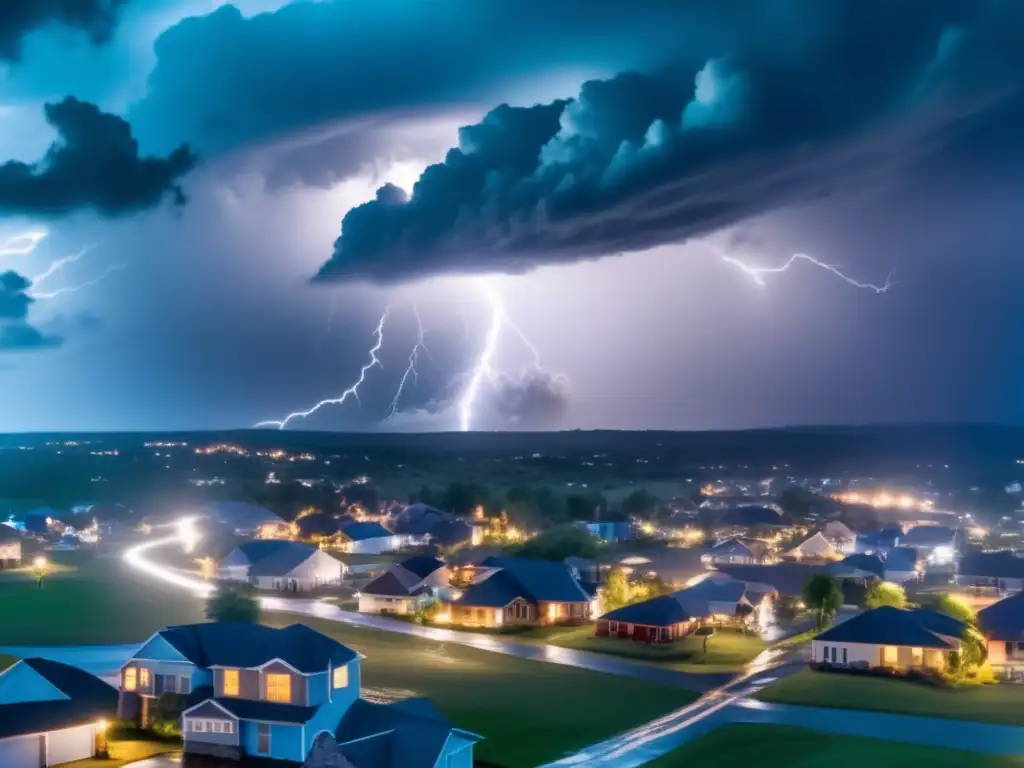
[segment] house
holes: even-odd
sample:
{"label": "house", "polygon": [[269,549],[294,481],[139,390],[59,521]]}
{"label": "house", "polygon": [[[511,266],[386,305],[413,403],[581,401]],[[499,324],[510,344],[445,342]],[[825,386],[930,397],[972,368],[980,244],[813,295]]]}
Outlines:
{"label": "house", "polygon": [[961,636],[966,626],[963,622],[940,613],[924,609],[903,609],[886,606],[864,612],[845,621],[814,637],[812,641],[812,661],[836,667],[860,668],[864,669],[884,667],[903,671],[916,668],[942,670],[946,669],[949,653],[959,651]]}
{"label": "house", "polygon": [[474,580],[460,597],[448,603],[448,620],[452,623],[466,626],[495,627],[516,624],[541,625],[561,623],[581,623],[592,618],[592,596],[575,577],[573,571],[564,563],[509,557],[489,557],[480,567]]}
{"label": "house", "polygon": [[[413,699],[384,706],[361,699],[361,657],[348,647],[299,623],[280,629],[253,624],[209,623],[166,628],[155,633],[120,670],[119,716],[146,727],[155,713],[154,701],[167,692],[184,699],[181,720],[184,753],[231,759],[261,757],[299,765],[316,746],[317,752],[335,751],[358,768],[395,768],[419,765],[471,768],[473,745],[481,737],[452,727],[425,701]],[[417,761],[402,762],[413,751],[418,755]]]}
{"label": "house", "polygon": [[954,580],[957,585],[978,588],[990,588],[998,591],[999,595],[1007,595],[1019,592],[1024,588],[1024,552],[1006,551],[991,553],[972,553],[964,555],[958,563]]}
{"label": "house", "polygon": [[338,548],[347,553],[370,554],[378,554],[398,551],[405,547],[412,546],[416,541],[416,536],[409,534],[396,534],[389,530],[379,523],[366,521],[368,522],[353,522],[342,526],[336,537]]}
{"label": "house", "polygon": [[22,561],[22,545],[21,534],[12,527],[5,524],[0,524],[0,569],[20,566]]}
{"label": "house", "polygon": [[738,506],[727,510],[714,527],[717,532],[728,534],[744,534],[753,529],[782,529],[790,527],[791,523],[785,516],[771,507],[752,505],[750,506]]}
{"label": "house", "polygon": [[873,554],[851,554],[839,561],[829,564],[826,568],[827,573],[835,578],[843,579],[878,580],[884,580],[885,570],[884,560],[881,556]]}
{"label": "house", "polygon": [[1014,594],[990,605],[978,612],[977,616],[979,628],[987,643],[988,653],[987,661],[992,666],[1003,671],[1016,674],[1024,671],[1024,592],[1019,591]]}
{"label": "house", "polygon": [[898,546],[918,550],[930,564],[941,566],[951,565],[954,559],[956,549],[955,545],[956,531],[948,527],[939,525],[917,525],[898,538]]}
{"label": "house", "polygon": [[844,555],[852,554],[856,552],[857,536],[855,532],[846,524],[838,520],[834,520],[827,523],[821,532],[824,537],[832,546],[837,553]]}
{"label": "house", "polygon": [[783,553],[784,557],[800,560],[828,560],[838,558],[838,552],[828,539],[821,532],[817,532],[793,548]]}
{"label": "house", "polygon": [[429,556],[416,556],[391,566],[387,572],[369,582],[359,593],[359,612],[366,613],[407,615],[413,613],[431,600],[447,592],[450,579],[449,569],[443,561]]}
{"label": "house", "polygon": [[27,658],[19,661],[0,674],[0,765],[4,768],[41,768],[94,757],[109,721],[116,716],[118,697],[116,689],[96,677],[74,667],[38,658]]}
{"label": "house", "polygon": [[921,570],[923,563],[920,551],[909,547],[896,547],[889,550],[883,558],[884,568],[883,580],[901,584],[921,579]]}
{"label": "house", "polygon": [[201,510],[203,514],[219,523],[231,527],[237,536],[251,537],[259,535],[268,537],[272,534],[287,532],[288,523],[279,516],[260,506],[242,501],[226,500],[207,503]]}
{"label": "house", "polygon": [[598,637],[624,638],[639,642],[658,643],[672,642],[687,635],[703,624],[725,621],[732,622],[752,615],[763,602],[777,596],[774,590],[766,585],[752,584],[719,575],[709,577],[690,587],[662,596],[611,611],[598,618],[595,633]]}
{"label": "house", "polygon": [[891,549],[896,547],[902,532],[901,528],[887,528],[874,533],[859,535],[856,537],[855,552],[860,553],[872,554],[877,553],[885,554]]}
{"label": "house", "polygon": [[414,503],[393,514],[389,522],[390,529],[395,533],[416,536],[426,536],[432,533],[436,526],[454,519],[451,514],[422,503]]}
{"label": "house", "polygon": [[631,524],[627,521],[595,521],[582,523],[583,527],[594,536],[605,542],[616,542],[628,540],[633,538],[633,533]]}
{"label": "house", "polygon": [[247,581],[262,589],[273,589],[293,591],[304,591],[327,585],[338,584],[343,580],[345,565],[318,547],[303,543],[285,540],[254,540],[237,546],[220,562],[217,572],[217,578],[229,580]]}
{"label": "house", "polygon": [[644,549],[642,554],[630,555],[619,560],[619,564],[629,574],[657,576],[667,584],[683,586],[692,579],[703,574],[705,569],[702,559],[703,554],[698,547],[686,548],[665,546],[653,549]]}
{"label": "house", "polygon": [[764,562],[767,552],[767,545],[759,540],[743,538],[730,538],[714,545],[709,552],[705,553],[701,558],[702,562],[710,566],[733,564],[755,565]]}

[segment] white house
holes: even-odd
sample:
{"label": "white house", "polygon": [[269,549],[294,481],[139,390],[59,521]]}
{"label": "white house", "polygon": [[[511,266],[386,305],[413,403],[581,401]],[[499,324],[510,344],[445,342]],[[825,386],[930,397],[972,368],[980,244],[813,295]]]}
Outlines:
{"label": "white house", "polygon": [[44,768],[94,757],[108,722],[117,715],[117,691],[105,682],[81,670],[59,663],[37,658],[22,659],[0,674],[0,765],[4,768]]}
{"label": "white house", "polygon": [[209,503],[202,508],[202,512],[219,523],[231,527],[238,536],[255,536],[265,528],[288,530],[288,523],[277,515],[262,507],[247,502],[226,500]]}
{"label": "white house", "polygon": [[450,571],[443,561],[427,556],[416,556],[391,566],[387,572],[370,582],[359,594],[359,611],[365,613],[391,614],[404,615],[414,613],[422,606],[434,598],[448,599]]}
{"label": "white house", "polygon": [[833,547],[837,553],[844,555],[852,554],[856,552],[857,540],[857,535],[846,525],[842,521],[835,520],[827,523],[821,532],[824,537]]}
{"label": "white house", "polygon": [[764,543],[754,539],[729,538],[714,545],[709,552],[702,555],[701,559],[704,564],[713,566],[738,564],[749,565],[759,564],[764,561],[767,548]]}
{"label": "white house", "polygon": [[347,553],[369,554],[378,554],[398,551],[413,544],[421,537],[410,534],[396,534],[386,528],[378,522],[354,522],[344,526],[336,536],[338,543],[338,548]]}
{"label": "white house", "polygon": [[273,589],[291,591],[305,591],[326,585],[340,584],[344,576],[345,565],[321,549],[304,543],[279,540],[258,540],[239,545],[219,564],[217,575],[220,579],[248,581],[263,589]]}
{"label": "white house", "polygon": [[785,556],[799,560],[814,559],[833,559],[837,556],[837,552],[833,546],[825,537],[821,532],[817,532],[792,549],[784,553]]}
{"label": "white house", "polygon": [[12,527],[5,524],[0,524],[0,569],[8,567],[16,567],[20,565],[22,561],[22,545],[20,533]]}

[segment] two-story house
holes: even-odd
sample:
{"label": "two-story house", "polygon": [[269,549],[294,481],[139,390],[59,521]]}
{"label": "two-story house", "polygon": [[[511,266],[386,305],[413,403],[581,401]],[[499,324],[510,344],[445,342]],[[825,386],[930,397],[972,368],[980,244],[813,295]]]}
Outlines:
{"label": "two-story house", "polygon": [[[433,712],[420,718],[406,712],[407,702],[393,704],[395,716],[364,717],[368,702],[360,700],[360,656],[347,647],[301,623],[278,629],[253,624],[211,623],[172,627],[159,631],[121,668],[120,715],[145,725],[154,714],[154,701],[163,693],[187,694],[181,719],[185,753],[240,759],[248,756],[302,763],[314,745],[330,742],[357,768],[399,768],[390,758],[429,731],[431,739],[421,742],[418,748],[437,752],[426,764],[466,768],[472,767],[472,746],[480,737],[455,728]],[[372,740],[379,749],[367,750],[367,742]]]}

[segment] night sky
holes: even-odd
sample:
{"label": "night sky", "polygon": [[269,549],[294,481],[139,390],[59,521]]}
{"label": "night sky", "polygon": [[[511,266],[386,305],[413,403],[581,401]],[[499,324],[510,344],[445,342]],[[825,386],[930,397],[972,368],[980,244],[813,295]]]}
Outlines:
{"label": "night sky", "polygon": [[340,398],[366,371],[357,395],[288,421],[286,427],[345,430],[728,429],[778,425],[942,421],[1024,422],[1024,138],[1024,3],[1017,0],[516,0],[237,0],[33,0],[0,8],[0,431],[246,428]]}

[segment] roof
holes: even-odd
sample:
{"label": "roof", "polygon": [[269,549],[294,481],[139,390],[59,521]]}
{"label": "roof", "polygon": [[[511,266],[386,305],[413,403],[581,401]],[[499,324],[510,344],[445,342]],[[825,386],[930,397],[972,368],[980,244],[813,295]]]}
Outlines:
{"label": "roof", "polygon": [[394,568],[369,582],[361,591],[363,594],[377,596],[388,596],[403,597],[420,595],[427,591],[425,587],[420,586],[422,579],[411,573],[400,568]]}
{"label": "roof", "polygon": [[896,547],[889,550],[884,557],[885,569],[888,571],[912,571],[916,570],[918,554],[915,549],[904,547]]}
{"label": "roof", "polygon": [[956,648],[958,644],[956,640],[948,640],[944,638],[959,638],[966,626],[963,622],[935,611],[923,609],[903,609],[885,606],[859,614],[816,636],[813,640],[827,642],[846,642],[872,644],[921,647],[945,650]]}
{"label": "roof", "polygon": [[250,569],[250,575],[255,576],[284,576],[290,573],[301,564],[321,550],[316,547],[298,542],[288,541],[289,547],[284,547],[253,564]]}
{"label": "roof", "polygon": [[796,596],[802,594],[803,587],[812,576],[829,573],[826,566],[800,563],[783,563],[770,565],[738,565],[724,564],[715,566],[718,571],[746,582],[758,582],[770,585],[781,595]]}
{"label": "roof", "polygon": [[449,520],[442,520],[432,527],[429,532],[431,537],[440,544],[444,546],[449,546],[464,542],[468,542],[472,540],[473,532],[473,527],[461,520],[455,519]]}
{"label": "roof", "polygon": [[709,576],[691,587],[618,609],[602,615],[599,619],[625,622],[650,626],[664,627],[692,619],[705,617],[713,613],[711,603],[726,603],[738,606],[751,602],[747,597],[749,592],[756,602],[771,590],[760,584],[749,585],[742,581],[719,574]]}
{"label": "roof", "polygon": [[736,526],[749,527],[764,525],[784,527],[789,525],[789,521],[773,509],[761,506],[741,506],[730,509],[722,516],[719,525],[726,526]]}
{"label": "roof", "polygon": [[70,698],[51,701],[38,701],[0,705],[0,738],[53,730],[91,722],[101,718],[113,717],[117,709],[118,693],[116,689],[94,676],[79,669],[63,664],[38,658],[28,658],[21,662],[31,668]]}
{"label": "roof", "polygon": [[813,555],[820,555],[828,553],[834,553],[834,549],[832,545],[821,532],[816,532],[796,546],[789,550],[788,554]]}
{"label": "roof", "polygon": [[964,555],[961,559],[957,569],[958,575],[997,578],[1024,579],[1024,557],[1015,555],[1011,550],[992,553],[973,553]]}
{"label": "roof", "polygon": [[312,549],[308,544],[286,540],[270,539],[272,540],[259,540],[249,541],[238,545],[237,549],[243,553],[251,564],[255,564],[284,550],[295,547],[301,547]]}
{"label": "roof", "polygon": [[912,528],[905,534],[899,537],[899,545],[904,546],[910,545],[923,546],[938,546],[951,544],[955,535],[955,531],[945,526],[937,525],[920,525]]}
{"label": "roof", "polygon": [[871,548],[877,547],[882,548],[887,548],[894,547],[898,538],[903,534],[899,528],[887,528],[876,532],[868,534],[858,535],[857,540],[861,545]]}
{"label": "roof", "polygon": [[609,612],[599,617],[600,620],[605,620],[638,624],[647,626],[666,627],[695,618],[686,612],[678,600],[672,595],[665,595],[623,607]]}
{"label": "roof", "polygon": [[243,501],[234,500],[211,501],[203,506],[203,511],[210,516],[223,523],[257,525],[264,522],[281,523],[285,522],[281,517],[258,505]]}
{"label": "roof", "polygon": [[274,659],[281,659],[303,673],[323,672],[330,665],[336,666],[346,664],[356,658],[356,652],[303,624],[295,624],[279,629],[256,624],[217,622],[169,627],[159,631],[159,635],[189,660],[200,667],[223,666],[246,668],[256,667]]}
{"label": "roof", "polygon": [[485,579],[471,585],[463,592],[462,596],[453,602],[463,605],[485,607],[504,607],[519,597],[535,601],[536,599],[516,577],[508,570],[499,570]]}
{"label": "roof", "polygon": [[512,573],[534,600],[557,602],[584,602],[590,599],[573,576],[570,568],[565,563],[535,559],[500,556],[491,556],[482,563],[484,567],[499,568]]}
{"label": "roof", "polygon": [[186,708],[190,708],[211,700],[239,719],[301,724],[309,721],[318,710],[319,706],[304,706],[232,697],[215,697],[213,686],[203,686],[194,690],[186,699]]}
{"label": "roof", "polygon": [[709,577],[690,587],[674,592],[673,596],[689,615],[702,617],[712,614],[711,603],[734,603],[738,605],[744,600],[747,589],[746,582],[732,578],[714,577]]}
{"label": "roof", "polygon": [[[335,735],[344,756],[358,768],[432,768],[437,764],[447,742],[455,728],[428,699],[412,698],[388,704],[374,703],[358,698],[348,709],[337,727]],[[472,741],[478,741],[481,737],[459,730],[460,735]]]}
{"label": "roof", "polygon": [[378,522],[367,521],[365,522],[355,522],[342,526],[341,531],[343,534],[353,541],[362,541],[376,538],[389,537],[394,534]]}
{"label": "roof", "polygon": [[402,568],[417,576],[421,579],[425,579],[438,570],[445,566],[445,562],[437,558],[423,555],[418,555],[407,559],[397,564]]}
{"label": "roof", "polygon": [[1024,641],[1024,592],[1019,592],[992,604],[978,612],[977,617],[979,626],[983,633],[991,639],[1006,641]]}
{"label": "roof", "polygon": [[710,553],[713,556],[738,556],[755,557],[754,552],[738,539],[733,538],[722,541],[716,544],[711,548]]}
{"label": "roof", "polygon": [[854,554],[846,557],[841,561],[830,566],[831,572],[839,574],[847,572],[842,566],[874,574],[880,578],[884,578],[885,564],[880,556],[872,554]]}
{"label": "roof", "polygon": [[17,541],[21,539],[20,533],[15,529],[5,524],[0,524],[0,541]]}
{"label": "roof", "polygon": [[422,503],[417,503],[408,506],[393,516],[393,529],[396,533],[411,534],[421,534],[434,533],[434,529],[439,523],[451,521],[452,516],[448,513]]}

